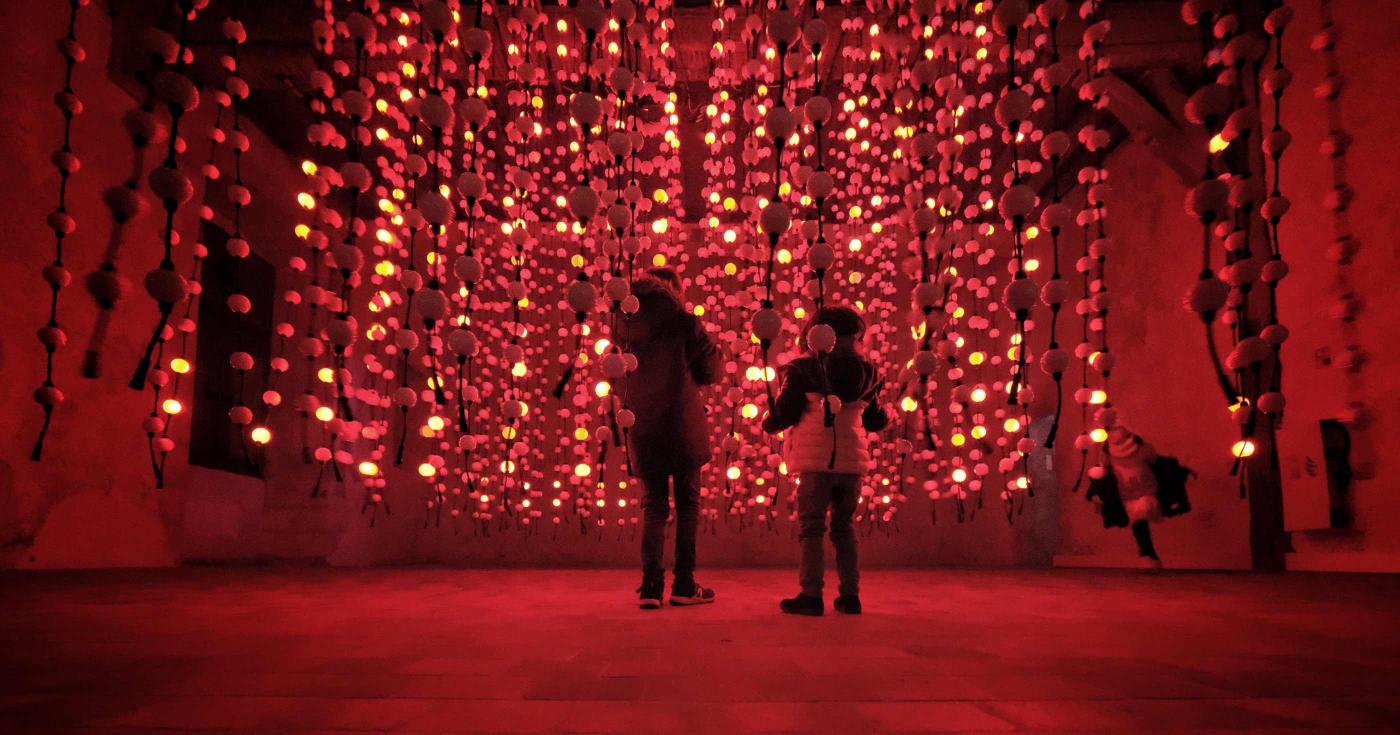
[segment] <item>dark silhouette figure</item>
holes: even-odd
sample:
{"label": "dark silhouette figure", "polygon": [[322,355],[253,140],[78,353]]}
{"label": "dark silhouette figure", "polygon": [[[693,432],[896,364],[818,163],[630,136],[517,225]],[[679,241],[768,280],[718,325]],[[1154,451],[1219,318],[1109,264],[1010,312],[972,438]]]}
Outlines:
{"label": "dark silhouette figure", "polygon": [[833,608],[847,614],[860,614],[859,576],[853,518],[860,496],[862,479],[871,462],[865,431],[882,431],[889,419],[878,399],[883,385],[875,366],[859,353],[858,341],[865,330],[864,321],[856,311],[845,307],[823,307],[809,324],[803,338],[817,325],[827,325],[835,334],[834,344],[826,354],[809,353],[786,364],[781,391],[762,427],[769,433],[784,431],[784,453],[788,472],[799,476],[798,511],[802,547],[799,596],[781,601],[781,610],[791,614],[816,615],[823,614],[824,540],[830,511],[830,539],[834,548],[840,586]]}
{"label": "dark silhouette figure", "polygon": [[1140,567],[1158,571],[1163,566],[1152,539],[1150,524],[1189,512],[1191,507],[1186,491],[1187,481],[1196,474],[1172,457],[1160,456],[1152,445],[1121,425],[1109,428],[1105,446],[1108,461],[1106,471],[1100,476],[1091,478],[1087,499],[1095,503],[1103,519],[1104,528],[1129,526],[1138,548]]}
{"label": "dark silhouette figure", "polygon": [[684,309],[679,293],[679,279],[671,269],[653,269],[633,284],[633,293],[639,300],[639,311],[619,322],[617,337],[619,344],[637,357],[637,368],[628,378],[627,403],[637,419],[628,436],[633,472],[644,485],[642,556],[643,580],[638,592],[642,609],[660,608],[664,579],[663,554],[668,508],[669,486],[673,486],[676,524],[675,563],[670,602],[675,606],[714,602],[714,592],[697,584],[694,578],[700,494],[699,473],[710,457],[708,422],[699,387],[715,383],[720,371],[720,354],[697,318]]}

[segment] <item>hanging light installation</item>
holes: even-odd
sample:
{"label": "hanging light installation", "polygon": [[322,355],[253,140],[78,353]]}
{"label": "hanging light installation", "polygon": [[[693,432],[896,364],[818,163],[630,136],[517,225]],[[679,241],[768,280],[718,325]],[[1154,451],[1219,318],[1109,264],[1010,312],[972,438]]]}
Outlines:
{"label": "hanging light installation", "polygon": [[47,223],[54,235],[55,240],[53,261],[42,272],[50,290],[48,321],[38,331],[37,336],[45,351],[45,376],[42,384],[32,395],[43,411],[43,419],[31,453],[31,461],[42,460],[44,443],[56,408],[64,399],[64,394],[55,384],[54,371],[56,353],[67,344],[67,334],[59,322],[59,293],[71,283],[71,274],[65,265],[63,257],[65,240],[76,232],[77,224],[67,208],[69,178],[81,168],[81,162],[72,147],[72,125],[74,118],[83,112],[82,100],[73,89],[75,66],[86,59],[86,51],[77,39],[77,22],[80,9],[88,4],[86,0],[70,0],[66,34],[58,40],[58,49],[64,60],[63,88],[55,96],[54,100],[64,120],[62,143],[50,158],[59,176],[58,201],[55,210],[48,215]]}
{"label": "hanging light installation", "polygon": [[[1282,35],[1292,16],[1285,4],[1276,2],[1258,29],[1249,25],[1235,4],[1189,0],[1182,5],[1183,20],[1200,28],[1207,66],[1216,77],[1187,99],[1185,114],[1192,123],[1203,126],[1209,138],[1202,181],[1187,195],[1186,211],[1200,220],[1202,228],[1202,271],[1186,302],[1205,322],[1208,352],[1233,422],[1238,426],[1239,436],[1231,448],[1242,497],[1246,494],[1248,474],[1243,470],[1263,440],[1272,449],[1276,423],[1283,410],[1280,351],[1289,331],[1277,321],[1277,285],[1288,273],[1278,242],[1278,223],[1290,206],[1279,185],[1280,163],[1290,139],[1281,124],[1280,100],[1291,78],[1282,62]],[[1213,329],[1217,316],[1230,328],[1232,350],[1221,359]],[[1267,289],[1267,316],[1258,327],[1252,296],[1261,282]],[[1275,117],[1271,131],[1263,132],[1260,117],[1265,95],[1271,97]],[[1217,269],[1212,263],[1215,242],[1224,248],[1224,264]],[[1267,73],[1262,70],[1270,45],[1275,45],[1275,63]],[[1256,172],[1256,156],[1269,160]],[[1270,162],[1273,168],[1273,184],[1268,185]]]}
{"label": "hanging light installation", "polygon": [[[293,194],[299,215],[284,235],[295,244],[279,293],[269,383],[261,398],[244,393],[252,361],[243,262],[253,251],[242,218],[254,199],[241,170],[248,151],[239,50],[247,35],[235,14],[225,24],[224,80],[214,141],[231,150],[233,313],[238,332],[229,360],[239,384],[230,417],[249,447],[298,443],[317,496],[328,481],[359,488],[367,524],[400,506],[423,508],[422,525],[470,532],[630,532],[638,526],[639,499],[627,452],[635,358],[619,340],[618,326],[639,308],[633,289],[646,267],[680,267],[682,305],[707,325],[724,354],[724,379],[711,398],[715,457],[703,480],[703,526],[774,529],[795,518],[794,479],[760,424],[782,362],[808,348],[799,327],[826,305],[846,304],[866,315],[866,349],[884,375],[897,416],[861,489],[856,517],[865,533],[896,531],[912,494],[967,521],[991,498],[1011,521],[1031,496],[1032,417],[1054,410],[1044,447],[1053,448],[1064,409],[1064,382],[1078,369],[1080,476],[1104,473],[1102,438],[1115,421],[1110,276],[1114,231],[1109,220],[1108,24],[1103,2],[1055,0],[874,0],[860,5],[784,0],[680,9],[670,2],[462,3],[455,0],[318,2],[310,33],[316,66],[305,81],[312,149]],[[1255,335],[1245,308],[1253,283],[1268,284],[1271,316],[1284,273],[1277,227],[1288,206],[1279,186],[1279,157],[1288,144],[1277,106],[1289,79],[1278,49],[1272,70],[1252,76],[1262,41],[1220,2],[1190,0],[1186,16],[1207,28],[1215,81],[1191,99],[1187,114],[1220,140],[1188,205],[1203,227],[1203,271],[1190,299],[1206,325],[1229,323],[1235,348],[1215,361],[1246,440],[1283,410],[1277,374],[1263,372],[1288,333],[1273,315]],[[132,178],[107,196],[114,224],[107,258],[88,284],[105,313],[121,295],[115,260],[127,224],[142,208],[137,184],[144,174],[166,213],[161,260],[145,283],[161,315],[130,385],[154,390],[146,425],[156,477],[173,445],[168,432],[192,323],[198,271],[176,272],[174,217],[195,192],[181,168],[181,125],[197,104],[187,26],[205,2],[183,0],[177,38],[151,36],[149,88],[125,124],[135,150]],[[707,53],[677,55],[677,23],[708,19]],[[1272,161],[1272,186],[1243,167],[1226,149],[1261,145]],[[1260,87],[1274,102],[1273,131],[1264,135],[1249,114]],[[1269,262],[1257,266],[1244,234],[1262,216]],[[1279,45],[1288,13],[1278,6],[1261,27]],[[166,157],[146,176],[142,151],[163,141]],[[1079,318],[1078,345],[1070,344],[1070,307]],[[272,435],[274,420],[292,428],[298,439]],[[1070,265],[1083,277],[1083,290],[1071,296]],[[688,84],[680,70],[704,73],[705,85]],[[1226,245],[1226,265],[1214,264],[1216,244]],[[168,109],[169,135],[154,112]]]}

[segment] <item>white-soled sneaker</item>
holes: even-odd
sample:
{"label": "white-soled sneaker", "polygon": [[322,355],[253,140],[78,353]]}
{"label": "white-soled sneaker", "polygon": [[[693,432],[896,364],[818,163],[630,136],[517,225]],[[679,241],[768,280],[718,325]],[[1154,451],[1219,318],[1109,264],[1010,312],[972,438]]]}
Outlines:
{"label": "white-soled sneaker", "polygon": [[653,610],[660,609],[662,605],[662,585],[657,585],[650,587],[644,584],[643,586],[638,588],[639,598],[639,608],[643,610]]}
{"label": "white-soled sneaker", "polygon": [[674,588],[670,600],[670,604],[676,606],[686,606],[708,604],[715,602],[716,597],[715,592],[711,589],[706,588],[696,583],[690,595],[680,595],[675,593]]}

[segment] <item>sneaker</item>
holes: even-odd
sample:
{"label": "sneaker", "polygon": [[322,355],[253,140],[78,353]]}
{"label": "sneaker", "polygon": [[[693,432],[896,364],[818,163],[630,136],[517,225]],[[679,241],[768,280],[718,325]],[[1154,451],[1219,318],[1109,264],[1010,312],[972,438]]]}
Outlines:
{"label": "sneaker", "polygon": [[691,589],[679,591],[673,586],[670,601],[670,605],[681,606],[699,605],[713,603],[716,597],[714,591],[692,582]]}
{"label": "sneaker", "polygon": [[840,595],[833,601],[833,608],[839,612],[850,615],[859,615],[862,611],[861,601],[857,595]]}
{"label": "sneaker", "polygon": [[662,584],[659,583],[653,584],[644,583],[636,590],[639,594],[639,608],[645,610],[654,610],[661,608],[662,588]]}
{"label": "sneaker", "polygon": [[793,598],[785,599],[780,602],[780,608],[784,613],[811,616],[823,616],[824,606],[822,598],[809,596],[804,594],[800,594]]}
{"label": "sneaker", "polygon": [[1164,567],[1159,558],[1144,556],[1138,557],[1138,567],[1145,570],[1152,571],[1159,571]]}

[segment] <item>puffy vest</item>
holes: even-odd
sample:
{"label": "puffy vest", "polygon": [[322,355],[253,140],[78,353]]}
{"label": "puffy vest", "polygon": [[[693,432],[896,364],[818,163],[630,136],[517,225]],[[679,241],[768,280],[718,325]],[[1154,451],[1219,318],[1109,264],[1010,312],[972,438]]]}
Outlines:
{"label": "puffy vest", "polygon": [[[833,414],[833,426],[826,426],[824,422],[823,395],[816,393],[807,393],[808,407],[797,424],[787,429],[784,434],[784,456],[789,474],[809,472],[823,472],[847,474],[864,474],[870,469],[871,460],[865,431],[862,425],[862,414],[869,402],[862,400],[843,402],[841,409]],[[834,448],[835,462],[831,462]]]}

